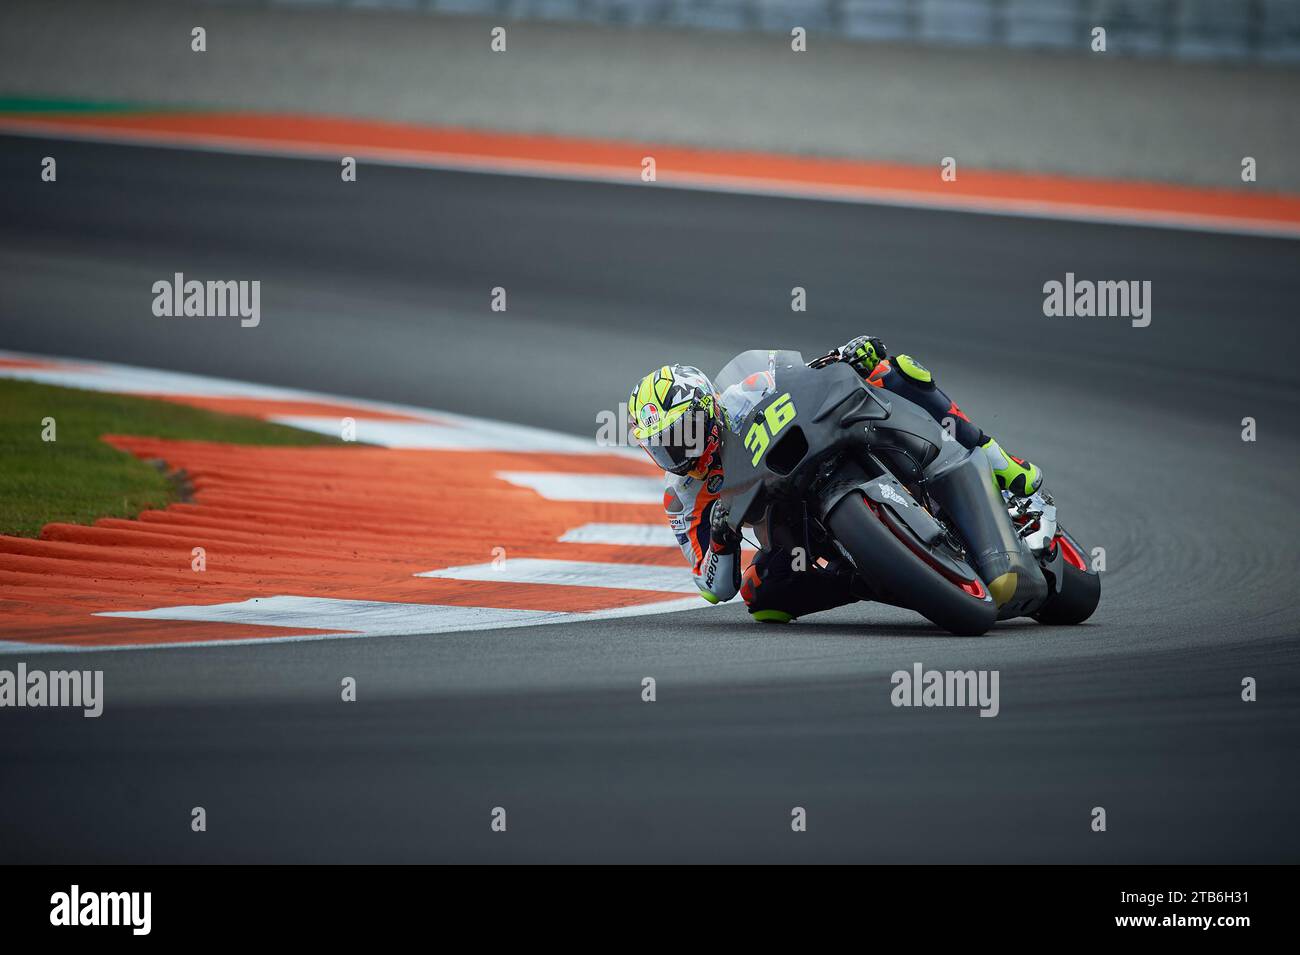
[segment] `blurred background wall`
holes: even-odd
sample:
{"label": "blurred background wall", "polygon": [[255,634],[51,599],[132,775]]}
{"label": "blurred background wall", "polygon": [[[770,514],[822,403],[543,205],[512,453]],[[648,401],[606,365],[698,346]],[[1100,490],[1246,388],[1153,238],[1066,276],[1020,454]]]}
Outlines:
{"label": "blurred background wall", "polygon": [[786,33],[795,26],[846,39],[1043,49],[1087,49],[1095,26],[1105,27],[1108,52],[1132,55],[1300,64],[1300,0],[214,0],[229,3],[400,9],[513,18]]}
{"label": "blurred background wall", "polygon": [[[1096,0],[611,0],[0,0],[0,97],[19,109],[50,99],[118,103],[135,108],[211,108],[326,115],[637,142],[880,160],[933,166],[952,156],[962,169],[984,168],[1146,180],[1264,191],[1300,191],[1300,70],[1283,63],[1300,0]],[[792,52],[788,30],[764,32],[781,9],[826,17],[821,31],[808,19],[807,52]],[[1086,24],[1106,10],[1108,52],[1091,52]],[[746,29],[685,29],[666,18],[695,16],[701,25],[725,25],[725,9]],[[507,23],[508,52],[492,52],[489,31]],[[1213,16],[1232,27],[1218,33],[1175,26],[1210,22]],[[1258,160],[1258,182],[1241,182],[1245,156]],[[207,29],[207,51],[191,51],[191,29]],[[1116,54],[1116,48],[1179,51],[1177,56]],[[879,36],[892,30],[901,38],[863,41],[868,25]],[[603,22],[531,18],[564,14]],[[491,15],[451,14],[459,10],[492,8]]]}

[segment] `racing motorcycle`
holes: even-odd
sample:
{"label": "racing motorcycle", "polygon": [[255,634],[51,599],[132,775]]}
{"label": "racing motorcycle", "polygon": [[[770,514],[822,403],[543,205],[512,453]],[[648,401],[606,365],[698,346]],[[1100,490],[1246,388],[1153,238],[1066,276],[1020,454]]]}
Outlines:
{"label": "racing motorcycle", "polygon": [[713,378],[726,414],[721,454],[726,478],[719,497],[734,531],[751,524],[761,547],[803,548],[809,573],[841,566],[855,574],[855,590],[861,597],[915,610],[940,627],[959,635],[982,635],[998,621],[1026,615],[1046,624],[1077,624],[1091,616],[1100,599],[1100,577],[1086,564],[1084,547],[1058,523],[1055,502],[1045,491],[1021,498],[998,490],[985,454],[962,447],[926,410],[899,396],[871,387],[834,351],[806,364],[799,352],[752,350],[738,355]]}

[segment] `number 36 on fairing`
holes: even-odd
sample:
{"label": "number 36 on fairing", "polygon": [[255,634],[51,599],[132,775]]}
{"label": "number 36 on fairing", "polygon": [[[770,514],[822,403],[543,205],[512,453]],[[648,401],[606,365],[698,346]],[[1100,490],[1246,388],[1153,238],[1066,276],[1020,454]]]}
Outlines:
{"label": "number 36 on fairing", "polygon": [[796,410],[791,399],[791,395],[787,392],[779,397],[766,408],[762,420],[756,420],[751,426],[745,438],[744,447],[753,452],[751,463],[757,466],[770,445],[771,441],[796,415]]}

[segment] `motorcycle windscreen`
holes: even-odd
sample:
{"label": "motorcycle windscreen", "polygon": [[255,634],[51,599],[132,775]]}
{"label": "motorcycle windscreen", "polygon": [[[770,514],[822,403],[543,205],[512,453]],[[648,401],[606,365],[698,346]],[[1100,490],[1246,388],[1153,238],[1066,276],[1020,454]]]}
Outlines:
{"label": "motorcycle windscreen", "polygon": [[738,433],[750,411],[776,389],[776,381],[782,368],[803,367],[805,363],[800,353],[792,350],[757,350],[742,352],[725,365],[714,378],[714,384],[726,412],[727,426],[733,433]]}
{"label": "motorcycle windscreen", "polygon": [[728,505],[730,526],[739,529],[748,510],[762,489],[762,475],[750,465],[747,453],[743,448],[741,435],[754,408],[777,390],[782,369],[806,366],[800,352],[787,350],[750,350],[737,355],[715,376],[714,383],[719,395],[728,434],[723,438],[724,466],[727,476],[721,492]]}

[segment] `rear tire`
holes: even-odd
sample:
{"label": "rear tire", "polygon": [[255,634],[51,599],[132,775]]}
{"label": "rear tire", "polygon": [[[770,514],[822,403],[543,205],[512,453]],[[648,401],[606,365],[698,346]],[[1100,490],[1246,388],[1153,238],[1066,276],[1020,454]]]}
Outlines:
{"label": "rear tire", "polygon": [[849,493],[827,514],[826,523],[836,539],[851,556],[859,574],[869,587],[885,591],[894,602],[920,613],[938,626],[956,635],[977,636],[987,632],[996,621],[997,607],[981,581],[982,598],[966,592],[919,557],[888,528],[870,507],[862,493]]}

